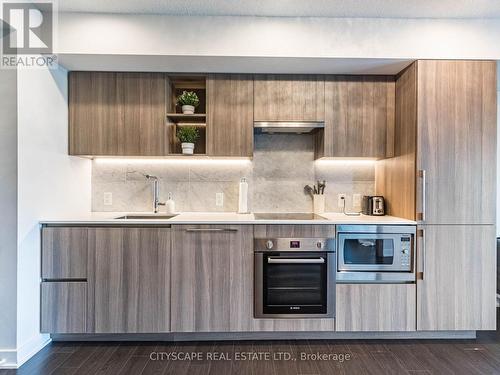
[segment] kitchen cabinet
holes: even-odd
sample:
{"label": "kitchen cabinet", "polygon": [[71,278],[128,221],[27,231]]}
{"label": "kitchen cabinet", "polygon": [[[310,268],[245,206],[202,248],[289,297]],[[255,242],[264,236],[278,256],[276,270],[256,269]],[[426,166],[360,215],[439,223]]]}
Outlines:
{"label": "kitchen cabinet", "polygon": [[40,331],[43,333],[87,333],[87,282],[60,281],[54,282],[41,282],[41,314]]}
{"label": "kitchen cabinet", "polygon": [[171,328],[172,332],[224,332],[236,330],[240,321],[252,315],[252,309],[246,309],[240,289],[243,276],[239,267],[241,259],[246,259],[253,256],[253,229],[251,225],[175,225],[172,232],[172,263]]}
{"label": "kitchen cabinet", "polygon": [[69,72],[69,155],[98,156],[160,156],[169,154],[169,129],[166,125],[166,86],[165,75],[160,73],[98,72]]}
{"label": "kitchen cabinet", "polygon": [[212,156],[245,157],[249,157],[253,156],[253,108],[254,104],[253,81],[253,76],[240,74],[213,74],[208,76],[207,83],[207,97],[208,101],[207,106],[207,155]]}
{"label": "kitchen cabinet", "polygon": [[394,146],[395,106],[395,80],[393,76],[328,76],[325,83],[325,127],[323,135],[322,153],[315,157],[356,157],[375,158],[379,159],[393,156]]}
{"label": "kitchen cabinet", "polygon": [[426,224],[495,224],[495,202],[496,196],[494,167],[496,159],[496,63],[491,61],[447,61],[425,60],[417,62],[417,122],[417,170],[421,171],[418,179],[419,197],[417,211],[420,219]]}
{"label": "kitchen cabinet", "polygon": [[87,228],[77,227],[43,227],[41,235],[41,275],[42,279],[41,290],[40,329],[42,333],[85,333],[87,329],[87,267],[88,259],[87,236]]}
{"label": "kitchen cabinet", "polygon": [[417,281],[417,329],[425,331],[444,330],[494,330],[496,326],[496,285],[495,266],[496,262],[495,241],[495,225],[427,225],[421,227],[421,235],[418,252],[419,264],[419,271],[422,275],[421,279]]}
{"label": "kitchen cabinet", "polygon": [[318,75],[279,75],[267,74],[267,75],[254,75],[254,121],[325,121],[325,87],[324,76]]}
{"label": "kitchen cabinet", "polygon": [[471,330],[492,329],[495,325],[495,297],[494,288],[495,258],[495,195],[496,141],[496,62],[487,61],[420,60],[411,65],[396,78],[396,105],[395,154],[393,158],[377,162],[376,171],[376,193],[387,197],[389,214],[420,221],[423,236],[417,237],[419,269],[423,276],[417,283],[417,330]]}
{"label": "kitchen cabinet", "polygon": [[337,284],[336,311],[336,330],[348,332],[353,331],[416,331],[416,322],[415,318],[416,310],[416,292],[414,284]]}
{"label": "kitchen cabinet", "polygon": [[412,220],[416,220],[416,163],[417,105],[417,66],[415,62],[397,77],[396,82],[394,148],[393,157],[376,161],[375,170],[375,186],[376,194],[385,196],[386,213],[395,216]]}
{"label": "kitchen cabinet", "polygon": [[98,333],[139,333],[168,332],[170,328],[170,228],[141,226],[143,227],[115,227],[89,228],[89,251],[92,255],[91,270],[89,277],[89,314],[92,318],[89,323],[91,332]]}
{"label": "kitchen cabinet", "polygon": [[87,228],[77,227],[42,227],[42,279],[87,279]]}

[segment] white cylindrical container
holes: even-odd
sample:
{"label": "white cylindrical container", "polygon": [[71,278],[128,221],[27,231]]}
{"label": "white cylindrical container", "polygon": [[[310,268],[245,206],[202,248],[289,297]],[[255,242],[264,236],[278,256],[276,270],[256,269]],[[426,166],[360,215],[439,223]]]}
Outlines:
{"label": "white cylindrical container", "polygon": [[187,114],[190,115],[194,114],[195,108],[194,106],[190,105],[182,105],[182,110],[183,114]]}
{"label": "white cylindrical container", "polygon": [[168,194],[168,199],[165,204],[166,208],[166,213],[169,214],[174,214],[175,212],[175,203],[172,197],[172,193],[170,191]]}
{"label": "white cylindrical container", "polygon": [[323,194],[314,194],[313,197],[313,212],[316,214],[320,214],[325,212],[325,195]]}
{"label": "white cylindrical container", "polygon": [[181,143],[182,151],[183,154],[186,155],[192,155],[194,152],[194,143]]}
{"label": "white cylindrical container", "polygon": [[239,190],[239,198],[238,209],[238,213],[245,214],[243,213],[248,213],[248,184],[245,177],[244,177],[240,179]]}

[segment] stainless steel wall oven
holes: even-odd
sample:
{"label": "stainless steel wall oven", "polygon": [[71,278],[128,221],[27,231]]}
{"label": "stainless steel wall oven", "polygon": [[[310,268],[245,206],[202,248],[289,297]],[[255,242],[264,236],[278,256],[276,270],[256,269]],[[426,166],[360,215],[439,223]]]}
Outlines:
{"label": "stainless steel wall oven", "polygon": [[335,301],[335,273],[336,267],[335,238],[266,238],[254,240],[255,277],[254,294],[254,314],[256,318],[327,318],[334,317]]}

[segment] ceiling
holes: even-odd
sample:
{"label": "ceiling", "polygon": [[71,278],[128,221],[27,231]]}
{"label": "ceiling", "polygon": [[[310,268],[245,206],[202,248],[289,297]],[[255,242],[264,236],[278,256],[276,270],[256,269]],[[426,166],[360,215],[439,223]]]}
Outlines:
{"label": "ceiling", "polygon": [[500,18],[500,0],[495,0],[64,0],[59,2],[59,10],[65,12],[137,13],[142,14],[154,14],[216,16],[253,16],[324,17],[365,17],[388,18]]}

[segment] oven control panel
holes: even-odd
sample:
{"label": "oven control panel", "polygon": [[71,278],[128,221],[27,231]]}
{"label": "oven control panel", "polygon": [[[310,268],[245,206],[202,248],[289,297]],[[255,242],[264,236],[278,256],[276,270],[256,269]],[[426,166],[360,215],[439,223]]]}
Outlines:
{"label": "oven control panel", "polygon": [[411,264],[411,238],[409,235],[408,237],[404,236],[402,237],[401,238],[401,266],[405,267],[409,267]]}
{"label": "oven control panel", "polygon": [[254,251],[310,251],[335,252],[335,238],[266,238],[264,239],[254,239]]}

